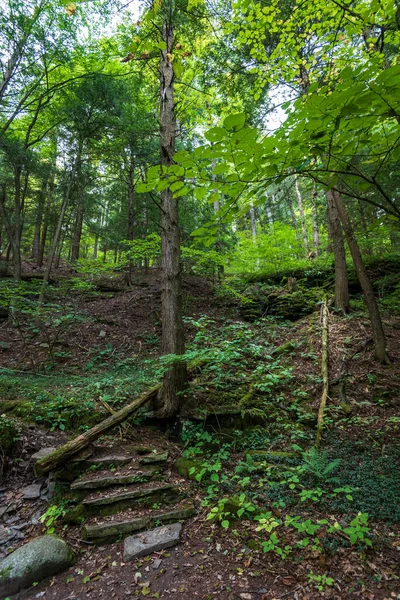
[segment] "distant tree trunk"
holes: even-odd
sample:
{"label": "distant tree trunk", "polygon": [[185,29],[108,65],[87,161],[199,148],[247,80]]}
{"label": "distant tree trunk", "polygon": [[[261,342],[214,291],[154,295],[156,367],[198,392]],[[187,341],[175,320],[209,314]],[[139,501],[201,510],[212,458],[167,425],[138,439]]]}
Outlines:
{"label": "distant tree trunk", "polygon": [[296,237],[299,247],[300,249],[301,243],[301,239],[298,228],[297,221],[295,213],[293,206],[292,199],[289,193],[286,197],[286,201],[289,211],[291,217],[292,225],[295,231]]}
{"label": "distant tree trunk", "polygon": [[71,247],[71,261],[75,261],[79,259],[80,251],[80,247],[82,232],[84,214],[83,210],[82,199],[80,198],[79,200],[75,222]]}
{"label": "distant tree trunk", "polygon": [[34,235],[32,245],[32,257],[37,263],[40,251],[40,244],[41,232],[43,217],[47,185],[47,181],[43,181],[41,190],[39,195],[37,208],[36,215]]}
{"label": "distant tree trunk", "polygon": [[97,260],[98,252],[98,234],[96,232],[95,236],[95,239],[93,253],[93,259],[96,260]]}
{"label": "distant tree trunk", "polygon": [[252,203],[250,206],[250,215],[251,229],[253,242],[255,242],[257,237],[257,229],[255,211],[254,206]]}
{"label": "distant tree trunk", "polygon": [[303,240],[306,256],[309,257],[309,245],[307,231],[304,211],[302,198],[299,187],[298,182],[298,178],[296,175],[295,180],[295,188],[298,200],[301,227],[302,231]]}
{"label": "distant tree trunk", "polygon": [[365,245],[365,252],[370,256],[374,255],[373,254],[373,246],[370,242],[370,237],[368,229],[367,220],[366,221],[364,202],[359,200],[358,205],[359,209],[361,218],[361,222],[364,235],[367,242]]}
{"label": "distant tree trunk", "polygon": [[333,194],[333,190],[328,190],[326,193],[328,209],[328,229],[333,249],[335,268],[335,307],[339,310],[346,314],[349,308],[349,300],[348,279],[345,250],[342,227],[334,199]]}
{"label": "distant tree trunk", "polygon": [[[184,355],[185,348],[182,312],[182,297],[180,251],[180,236],[178,206],[178,200],[174,198],[171,189],[167,188],[161,192],[161,227],[162,249],[162,307],[161,311],[162,321],[162,354]],[[172,166],[175,149],[176,119],[174,101],[174,75],[173,64],[170,58],[173,52],[174,31],[172,23],[168,19],[163,25],[162,36],[167,48],[161,51],[160,76],[160,153],[161,165]],[[161,395],[162,405],[159,413],[166,417],[175,415],[179,410],[182,398],[181,394],[185,388],[187,377],[186,364],[175,364],[164,375]]]}
{"label": "distant tree trunk", "polygon": [[[267,215],[268,223],[271,228],[273,228],[274,222],[270,204],[269,205],[269,200],[266,204],[266,211]],[[274,196],[272,196],[272,202],[274,202]]]}
{"label": "distant tree trunk", "polygon": [[71,172],[67,187],[63,200],[59,217],[54,235],[49,252],[46,268],[44,274],[37,307],[38,315],[37,322],[39,319],[39,312],[43,304],[45,295],[46,287],[49,280],[51,271],[57,248],[67,207],[70,199],[72,188],[81,157],[80,153],[81,149],[79,146],[76,159],[71,171]]}
{"label": "distant tree trunk", "polygon": [[55,186],[56,164],[56,159],[54,159],[50,181],[48,188],[46,207],[44,212],[43,221],[40,244],[37,261],[38,266],[41,267],[43,264],[45,249],[47,237],[48,227],[50,216],[51,205],[53,200]]}
{"label": "distant tree trunk", "polygon": [[362,289],[370,318],[376,358],[383,364],[391,364],[386,349],[386,340],[380,315],[373,288],[362,258],[361,253],[354,235],[353,229],[345,207],[340,194],[337,190],[333,190],[333,197],[353,260],[354,266]]}
{"label": "distant tree trunk", "polygon": [[313,233],[313,243],[315,255],[318,256],[319,254],[320,243],[319,234],[318,220],[317,207],[317,190],[315,182],[314,183],[312,193],[312,211]]}
{"label": "distant tree trunk", "polygon": [[130,155],[130,159],[128,175],[128,224],[127,239],[131,242],[134,238],[134,190],[135,192],[134,183],[134,155],[131,147]]}

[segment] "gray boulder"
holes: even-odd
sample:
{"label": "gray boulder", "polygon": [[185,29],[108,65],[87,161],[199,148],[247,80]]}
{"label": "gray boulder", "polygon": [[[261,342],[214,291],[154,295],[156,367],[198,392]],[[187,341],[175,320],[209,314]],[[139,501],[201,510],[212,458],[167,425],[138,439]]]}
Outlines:
{"label": "gray boulder", "polygon": [[27,587],[48,577],[53,576],[67,569],[76,563],[76,555],[66,542],[57,536],[53,535],[46,535],[37,538],[14,551],[2,561],[0,563],[0,597],[2,598],[8,595],[14,594]]}

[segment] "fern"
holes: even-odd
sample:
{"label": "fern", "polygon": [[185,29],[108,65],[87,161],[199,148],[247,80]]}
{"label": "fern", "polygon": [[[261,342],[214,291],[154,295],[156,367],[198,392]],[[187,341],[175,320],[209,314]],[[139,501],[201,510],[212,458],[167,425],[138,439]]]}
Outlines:
{"label": "fern", "polygon": [[303,469],[305,473],[308,473],[317,479],[317,480],[329,482],[337,482],[339,481],[337,477],[331,477],[330,474],[336,471],[340,463],[340,459],[335,459],[330,462],[326,451],[319,451],[314,447],[303,454]]}

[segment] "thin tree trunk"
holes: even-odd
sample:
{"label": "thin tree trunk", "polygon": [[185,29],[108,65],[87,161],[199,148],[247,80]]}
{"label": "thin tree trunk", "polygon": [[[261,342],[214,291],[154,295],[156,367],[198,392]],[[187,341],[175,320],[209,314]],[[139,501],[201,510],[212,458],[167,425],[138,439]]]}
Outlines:
{"label": "thin tree trunk", "polygon": [[[174,198],[171,189],[167,188],[161,192],[161,227],[162,249],[162,354],[184,355],[185,348],[182,312],[182,297],[180,251],[180,236],[178,206],[178,200]],[[166,45],[166,49],[161,51],[160,76],[160,155],[161,165],[168,167],[173,164],[173,157],[175,150],[176,121],[174,101],[174,73],[172,59],[174,36],[172,23],[166,21],[163,25],[163,40]],[[172,416],[179,412],[182,398],[181,394],[185,388],[187,377],[186,364],[175,364],[164,375],[161,395],[162,405],[160,412],[163,416]]]}
{"label": "thin tree trunk", "polygon": [[355,238],[352,226],[340,194],[337,190],[333,190],[333,197],[343,228],[346,238],[353,260],[354,266],[362,289],[370,318],[376,358],[383,364],[391,364],[386,349],[386,340],[380,315],[378,307],[371,282],[364,264],[359,247]]}
{"label": "thin tree trunk", "polygon": [[250,211],[249,209],[250,215],[251,228],[253,243],[257,242],[256,241],[257,235],[257,227],[256,223],[255,210],[253,204],[250,205]]}
{"label": "thin tree trunk", "polygon": [[312,193],[312,212],[313,234],[313,243],[315,255],[319,256],[320,241],[319,236],[318,218],[317,207],[317,190],[315,182],[314,183]]}
{"label": "thin tree trunk", "polygon": [[333,196],[333,190],[328,190],[326,194],[328,209],[328,229],[332,244],[334,256],[335,270],[335,307],[346,315],[349,309],[349,301],[348,278],[345,249],[342,228],[339,216]]}
{"label": "thin tree trunk", "polygon": [[134,176],[134,155],[131,147],[130,154],[130,159],[128,175],[128,226],[127,239],[131,242],[134,238]]}
{"label": "thin tree trunk", "polygon": [[315,444],[316,448],[319,448],[321,441],[324,422],[324,414],[329,391],[329,352],[328,348],[329,338],[329,313],[326,300],[325,299],[322,309],[322,347],[321,370],[321,374],[323,386],[323,390],[317,420],[317,431]]}
{"label": "thin tree trunk", "polygon": [[304,211],[302,198],[299,187],[298,182],[298,178],[296,175],[295,180],[295,188],[298,200],[301,227],[302,231],[303,240],[306,256],[309,257],[309,245],[307,231]]}

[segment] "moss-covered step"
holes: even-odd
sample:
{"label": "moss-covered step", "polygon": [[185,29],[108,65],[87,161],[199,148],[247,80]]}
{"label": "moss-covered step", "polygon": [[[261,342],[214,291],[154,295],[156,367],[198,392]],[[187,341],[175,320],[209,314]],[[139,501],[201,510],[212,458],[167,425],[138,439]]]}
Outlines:
{"label": "moss-covered step", "polygon": [[140,471],[138,470],[129,474],[121,475],[109,475],[96,477],[92,476],[89,478],[84,478],[76,481],[71,484],[71,491],[97,490],[119,485],[126,485],[145,482],[151,480],[153,477],[153,471]]}
{"label": "moss-covered step", "polygon": [[130,455],[107,454],[107,455],[89,456],[83,459],[72,460],[66,465],[57,471],[56,474],[57,479],[69,482],[91,469],[98,470],[113,467],[119,468],[129,464],[134,458]]}
{"label": "moss-covered step", "polygon": [[179,488],[170,484],[153,485],[143,486],[115,492],[109,495],[105,493],[92,497],[85,498],[80,505],[74,511],[82,517],[97,515],[106,516],[118,513],[119,511],[131,508],[137,508],[141,506],[148,506],[156,502],[163,502],[167,503],[176,500],[179,496]]}
{"label": "moss-covered step", "polygon": [[163,451],[165,452],[158,452],[160,453],[154,452],[152,453],[141,457],[138,461],[140,465],[149,465],[166,462],[168,459],[168,451]]}
{"label": "moss-covered step", "polygon": [[168,523],[188,519],[195,513],[195,508],[193,504],[188,503],[170,511],[156,512],[144,516],[134,517],[118,521],[112,521],[85,526],[83,532],[84,538],[90,541],[101,543],[114,541],[119,538],[131,533],[152,527],[158,522]]}

